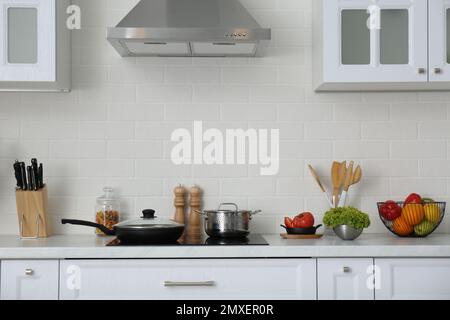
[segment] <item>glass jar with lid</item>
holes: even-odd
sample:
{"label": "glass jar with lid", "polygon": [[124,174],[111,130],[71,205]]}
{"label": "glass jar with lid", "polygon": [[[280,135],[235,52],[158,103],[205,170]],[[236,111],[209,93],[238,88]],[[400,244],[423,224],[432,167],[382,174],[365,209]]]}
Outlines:
{"label": "glass jar with lid", "polygon": [[[112,230],[114,225],[119,224],[120,214],[120,199],[115,197],[114,193],[114,189],[110,187],[103,188],[104,194],[97,198],[96,205],[96,223],[101,224]],[[100,236],[106,235],[100,230],[96,228],[95,233]]]}

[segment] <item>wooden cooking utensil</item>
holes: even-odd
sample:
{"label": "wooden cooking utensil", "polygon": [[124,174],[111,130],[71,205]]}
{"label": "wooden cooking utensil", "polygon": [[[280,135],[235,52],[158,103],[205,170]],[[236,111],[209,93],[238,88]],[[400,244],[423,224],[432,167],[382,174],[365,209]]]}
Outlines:
{"label": "wooden cooking utensil", "polygon": [[318,239],[322,238],[323,235],[322,234],[306,235],[295,235],[284,233],[283,233],[279,235],[284,239]]}
{"label": "wooden cooking utensil", "polygon": [[340,197],[338,207],[342,207],[345,206],[346,201],[346,197],[350,186],[352,185],[354,174],[353,168],[354,164],[354,161],[351,161],[347,170],[345,177],[345,181],[343,186],[343,190]]}
{"label": "wooden cooking utensil", "polygon": [[362,177],[362,170],[360,165],[358,165],[354,172],[352,181],[351,185],[353,185],[359,183]]}
{"label": "wooden cooking utensil", "polygon": [[331,207],[333,207],[333,204],[330,199],[326,191],[326,190],[321,182],[319,177],[315,170],[314,169],[311,165],[308,165],[310,171],[312,175],[316,181],[322,191],[323,194],[327,202],[330,206]]}
{"label": "wooden cooking utensil", "polygon": [[333,188],[332,201],[333,205],[337,203],[337,196],[338,196],[341,184],[340,179],[340,173],[341,165],[340,163],[335,161],[332,165],[331,172],[331,176]]}

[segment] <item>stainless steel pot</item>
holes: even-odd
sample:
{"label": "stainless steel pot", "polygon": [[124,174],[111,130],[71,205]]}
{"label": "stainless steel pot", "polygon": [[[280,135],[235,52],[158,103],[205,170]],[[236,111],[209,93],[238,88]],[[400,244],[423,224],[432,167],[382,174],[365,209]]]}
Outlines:
{"label": "stainless steel pot", "polygon": [[[217,210],[213,210],[197,211],[197,213],[203,215],[205,220],[204,223],[205,232],[212,238],[243,238],[249,235],[249,225],[252,215],[259,213],[262,210],[253,211],[243,210],[239,210],[237,205],[234,203],[222,203]],[[222,208],[226,206],[230,206],[234,207],[234,210],[224,209]]]}

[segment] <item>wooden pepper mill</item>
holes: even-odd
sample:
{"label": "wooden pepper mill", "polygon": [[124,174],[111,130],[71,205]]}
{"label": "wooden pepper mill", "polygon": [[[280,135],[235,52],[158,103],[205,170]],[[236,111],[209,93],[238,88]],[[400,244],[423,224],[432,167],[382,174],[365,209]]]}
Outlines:
{"label": "wooden pepper mill", "polygon": [[200,210],[201,204],[201,189],[197,186],[193,186],[190,190],[190,211],[188,219],[188,235],[191,236],[201,235],[201,215],[195,210]]}
{"label": "wooden pepper mill", "polygon": [[174,201],[174,205],[176,209],[175,214],[174,220],[179,223],[184,224],[185,224],[185,201],[186,189],[181,185],[180,185],[174,189],[174,193],[175,197]]}

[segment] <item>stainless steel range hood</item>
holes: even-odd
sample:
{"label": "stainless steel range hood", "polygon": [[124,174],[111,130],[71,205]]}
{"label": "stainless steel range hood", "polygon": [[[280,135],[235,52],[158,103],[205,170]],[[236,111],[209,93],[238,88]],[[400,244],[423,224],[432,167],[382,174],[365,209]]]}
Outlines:
{"label": "stainless steel range hood", "polygon": [[123,20],[115,28],[108,28],[108,40],[121,56],[254,56],[260,53],[260,46],[266,41],[271,39],[271,30],[261,27],[238,0],[141,0]]}

